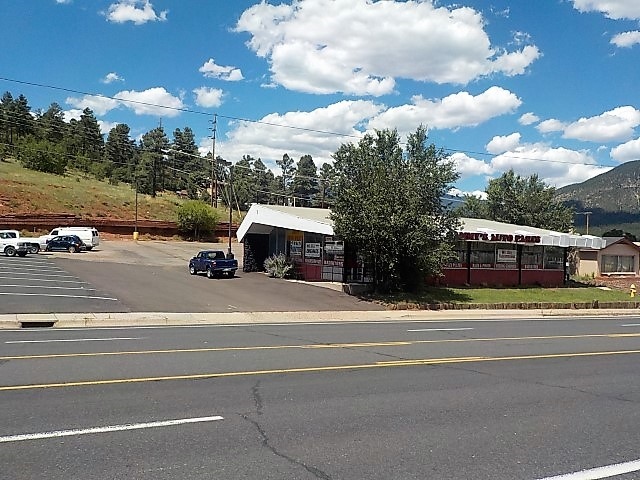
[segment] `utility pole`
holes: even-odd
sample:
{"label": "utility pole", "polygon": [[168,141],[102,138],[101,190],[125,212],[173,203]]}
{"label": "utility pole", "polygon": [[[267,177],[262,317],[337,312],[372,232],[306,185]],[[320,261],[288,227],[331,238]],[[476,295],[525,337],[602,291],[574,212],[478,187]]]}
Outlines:
{"label": "utility pole", "polygon": [[587,211],[583,212],[578,212],[578,214],[583,215],[585,215],[586,223],[586,235],[590,234],[589,233],[589,216],[593,213],[590,211]]}
{"label": "utility pole", "polygon": [[217,201],[218,195],[217,186],[218,184],[215,169],[216,160],[215,155],[215,149],[217,126],[217,114],[214,114],[213,124],[212,147],[211,170],[211,206],[217,209],[218,205]]}

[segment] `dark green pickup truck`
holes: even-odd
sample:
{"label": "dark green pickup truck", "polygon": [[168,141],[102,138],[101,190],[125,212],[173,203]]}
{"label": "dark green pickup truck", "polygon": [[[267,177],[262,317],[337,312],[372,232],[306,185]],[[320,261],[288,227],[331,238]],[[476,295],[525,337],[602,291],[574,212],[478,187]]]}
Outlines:
{"label": "dark green pickup truck", "polygon": [[189,271],[191,275],[195,275],[201,272],[206,272],[207,278],[221,277],[223,274],[229,277],[233,277],[238,267],[238,263],[236,259],[228,258],[222,250],[203,250],[189,260]]}

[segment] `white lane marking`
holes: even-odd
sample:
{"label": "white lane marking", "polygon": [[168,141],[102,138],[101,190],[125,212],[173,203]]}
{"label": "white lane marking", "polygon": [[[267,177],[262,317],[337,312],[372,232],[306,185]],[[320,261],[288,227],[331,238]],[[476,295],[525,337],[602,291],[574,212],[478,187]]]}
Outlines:
{"label": "white lane marking", "polygon": [[8,287],[19,288],[29,288],[52,289],[76,290],[90,291],[94,291],[97,289],[91,288],[82,287],[60,286],[53,286],[31,285],[7,284],[0,284],[0,288]]}
{"label": "white lane marking", "polygon": [[600,467],[562,475],[550,477],[546,477],[539,480],[594,480],[606,478],[633,472],[640,471],[640,459],[628,462]]}
{"label": "white lane marking", "polygon": [[[88,282],[81,281],[77,280],[70,280],[48,279],[37,279],[37,281],[42,282],[46,282],[67,283],[84,284],[88,284]],[[1,276],[0,274],[0,279],[24,280],[33,280],[31,279],[18,279],[14,277],[6,276]]]}
{"label": "white lane marking", "polygon": [[161,421],[108,426],[83,429],[60,430],[48,432],[0,436],[0,443],[63,437],[90,434],[115,432],[120,431],[143,429],[160,427],[173,426],[194,423],[210,422],[224,419],[220,416],[210,416],[208,417],[200,417]]}
{"label": "white lane marking", "polygon": [[92,299],[107,300],[116,301],[119,299],[110,297],[90,296],[75,295],[55,294],[50,294],[28,293],[18,293],[0,292],[0,295],[23,296],[30,296],[53,297],[77,298],[82,299]]}
{"label": "white lane marking", "polygon": [[56,274],[30,273],[16,272],[11,274],[15,277],[21,276],[36,277],[51,277],[74,278],[78,278],[78,277],[71,275],[60,275]]}
{"label": "white lane marking", "polygon": [[621,325],[621,327],[636,327],[640,326],[640,324],[625,324]]}
{"label": "white lane marking", "polygon": [[61,339],[39,340],[32,340],[10,341],[5,341],[4,344],[15,344],[38,343],[43,343],[66,342],[73,342],[96,341],[104,341],[127,340],[138,340],[145,339],[148,337],[113,337],[109,338],[92,338],[70,339]]}
{"label": "white lane marking", "polygon": [[473,328],[431,328],[427,329],[411,329],[406,331],[411,332],[428,332],[447,331],[458,331],[469,330],[473,330]]}

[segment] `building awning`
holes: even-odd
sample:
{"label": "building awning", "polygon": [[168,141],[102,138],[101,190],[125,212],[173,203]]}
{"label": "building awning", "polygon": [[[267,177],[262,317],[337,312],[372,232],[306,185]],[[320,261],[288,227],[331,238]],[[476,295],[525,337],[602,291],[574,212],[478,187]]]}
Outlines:
{"label": "building awning", "polygon": [[[331,213],[329,209],[253,204],[238,229],[237,234],[238,241],[242,241],[247,234],[269,234],[274,228],[322,234],[330,236],[334,235],[333,222],[330,217]],[[504,242],[565,247],[578,247],[596,249],[604,248],[605,243],[601,237],[589,235],[578,235],[519,225],[505,223],[482,219],[466,218],[460,218],[461,226],[459,233],[477,237],[477,241],[497,241],[491,238],[506,238],[513,237],[511,241]],[[516,237],[523,240],[516,242]]]}

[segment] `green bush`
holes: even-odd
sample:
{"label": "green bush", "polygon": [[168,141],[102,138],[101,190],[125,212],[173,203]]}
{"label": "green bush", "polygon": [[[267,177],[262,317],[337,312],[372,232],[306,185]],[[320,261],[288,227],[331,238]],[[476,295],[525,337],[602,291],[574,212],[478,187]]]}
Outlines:
{"label": "green bush", "polygon": [[185,201],[185,203],[177,209],[177,225],[180,232],[198,240],[204,235],[210,234],[214,231],[218,221],[218,212],[202,201],[195,200]]}
{"label": "green bush", "polygon": [[270,277],[283,278],[293,269],[293,264],[288,260],[284,254],[280,253],[281,254],[273,255],[264,261],[264,266],[266,271]]}

